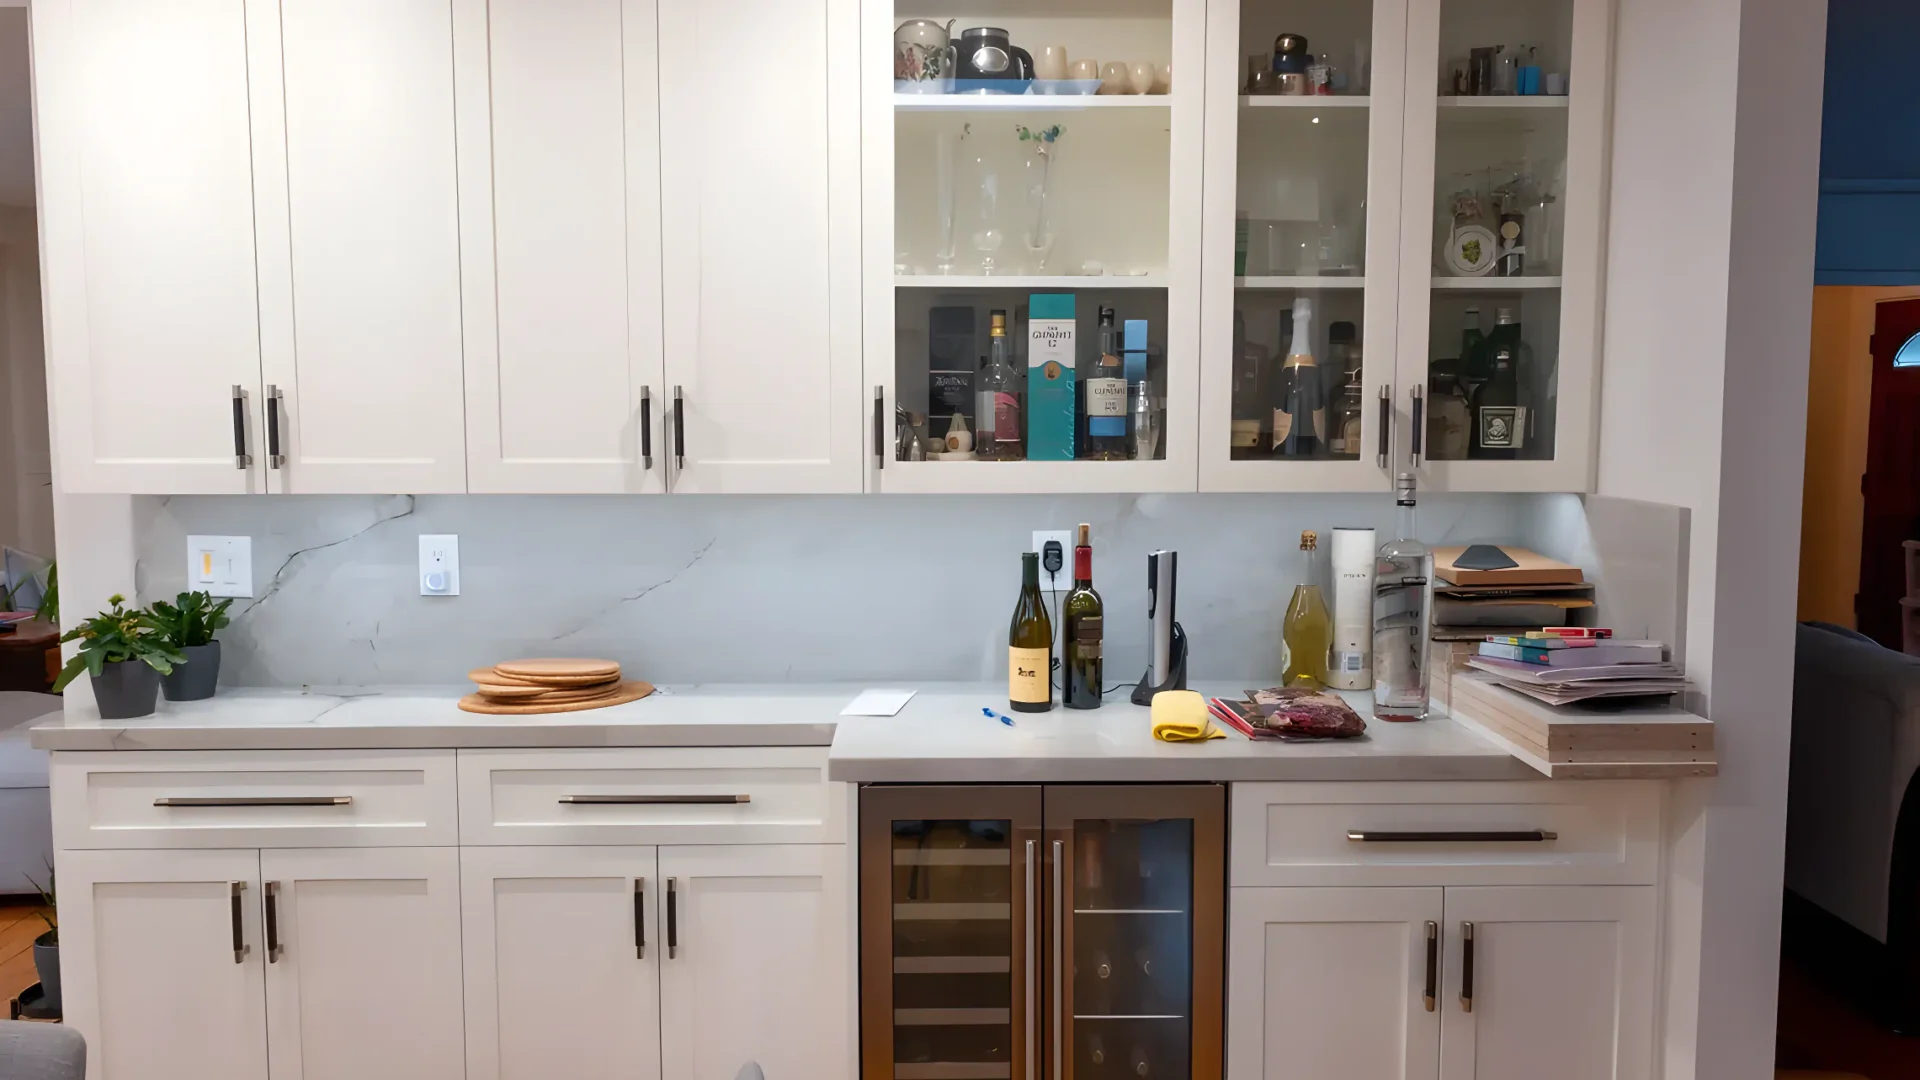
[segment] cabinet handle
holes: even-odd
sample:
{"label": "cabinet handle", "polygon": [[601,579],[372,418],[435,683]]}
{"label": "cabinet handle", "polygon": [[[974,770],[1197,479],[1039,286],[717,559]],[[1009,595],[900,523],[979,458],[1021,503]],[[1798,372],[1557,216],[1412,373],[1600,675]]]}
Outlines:
{"label": "cabinet handle", "polygon": [[677,950],[677,902],[676,879],[670,876],[667,880],[667,902],[666,925],[668,956],[670,960],[676,958]]}
{"label": "cabinet handle", "polygon": [[1428,920],[1425,924],[1426,932],[1426,962],[1423,1000],[1426,1012],[1434,1012],[1436,1008],[1437,989],[1438,941],[1438,923]]}
{"label": "cabinet handle", "polygon": [[873,452],[876,470],[883,470],[885,465],[884,404],[885,391],[883,386],[875,386],[874,392],[872,426],[873,442]]}
{"label": "cabinet handle", "polygon": [[246,415],[246,392],[240,384],[233,384],[231,388],[231,405],[233,429],[235,462],[236,469],[245,470],[251,466],[252,459],[247,450],[245,427]]}
{"label": "cabinet handle", "polygon": [[242,893],[247,887],[246,881],[228,881],[230,900],[231,940],[234,962],[241,964],[250,949],[244,942],[243,925]]}
{"label": "cabinet handle", "polygon": [[263,884],[264,901],[266,948],[269,963],[276,963],[281,951],[278,928],[277,900],[279,889],[279,882],[269,881]]}
{"label": "cabinet handle", "polygon": [[636,877],[634,881],[633,907],[636,948],[636,959],[645,959],[645,877]]}
{"label": "cabinet handle", "polygon": [[602,805],[732,805],[751,803],[751,796],[747,794],[716,795],[690,794],[618,794],[590,795],[562,795],[557,800],[559,804]]}
{"label": "cabinet handle", "polygon": [[1462,985],[1460,999],[1464,1013],[1473,1012],[1474,978],[1474,955],[1475,951],[1474,924],[1470,922],[1462,922],[1463,955],[1462,964]]}
{"label": "cabinet handle", "polygon": [[682,385],[675,385],[673,391],[673,433],[674,453],[676,461],[676,470],[684,471],[684,434],[685,430],[684,413],[684,397]]}
{"label": "cabinet handle", "polygon": [[1388,832],[1351,830],[1346,834],[1349,842],[1374,843],[1422,843],[1545,842],[1558,840],[1557,832],[1536,829],[1523,831],[1434,831]]}
{"label": "cabinet handle", "polygon": [[652,397],[650,387],[644,385],[641,389],[641,406],[640,427],[643,470],[651,470],[653,466],[652,445]]}
{"label": "cabinet handle", "polygon": [[1417,470],[1422,464],[1425,438],[1424,395],[1424,386],[1416,385],[1410,389],[1412,418],[1411,464]]}
{"label": "cabinet handle", "polygon": [[283,467],[285,459],[281,449],[280,414],[280,407],[283,397],[281,390],[275,384],[268,384],[266,388],[265,402],[268,438],[269,462],[270,468],[278,470]]}
{"label": "cabinet handle", "polygon": [[1053,840],[1052,845],[1052,895],[1053,1026],[1051,1037],[1053,1048],[1053,1080],[1065,1080],[1062,1049],[1065,1039],[1063,1007],[1064,923],[1063,901],[1064,887],[1064,846],[1062,840]]}
{"label": "cabinet handle", "polygon": [[1025,941],[1026,971],[1026,1024],[1025,1041],[1027,1065],[1026,1076],[1038,1080],[1039,1074],[1038,1041],[1037,1035],[1039,987],[1038,983],[1037,922],[1039,915],[1037,897],[1038,888],[1037,841],[1030,839],[1025,842],[1025,864],[1026,870],[1025,893],[1026,928]]}
{"label": "cabinet handle", "polygon": [[152,804],[156,807],[179,808],[193,807],[200,808],[284,807],[307,806],[347,806],[352,804],[353,796],[258,796],[250,797],[157,797]]}
{"label": "cabinet handle", "polygon": [[1380,388],[1379,403],[1379,427],[1377,461],[1377,466],[1383,470],[1389,467],[1390,456],[1392,415],[1392,392],[1390,386],[1384,385]]}

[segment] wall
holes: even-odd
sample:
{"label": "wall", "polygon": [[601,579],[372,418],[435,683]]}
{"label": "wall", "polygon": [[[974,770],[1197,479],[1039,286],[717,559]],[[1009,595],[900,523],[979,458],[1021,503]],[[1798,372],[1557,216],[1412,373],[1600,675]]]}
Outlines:
{"label": "wall", "polygon": [[1812,338],[1807,395],[1806,468],[1803,491],[1798,618],[1855,626],[1854,600],[1859,578],[1863,505],[1861,486],[1866,460],[1872,377],[1870,344],[1878,302],[1920,296],[1920,287],[1859,287],[1825,286],[1814,289]]}
{"label": "wall", "polygon": [[[1096,580],[1110,620],[1106,677],[1116,684],[1136,677],[1145,666],[1145,555],[1158,547],[1182,552],[1177,612],[1193,641],[1192,677],[1259,678],[1278,673],[1280,620],[1300,571],[1299,531],[1345,524],[1393,529],[1392,498],[1373,496],[743,497],[184,497],[133,499],[140,599],[169,598],[186,586],[186,535],[250,534],[256,598],[237,602],[223,657],[223,680],[249,685],[458,683],[470,668],[521,655],[607,655],[653,682],[1003,679],[1006,626],[1018,588],[1019,560],[1036,528],[1092,524]],[[1512,539],[1522,527],[1526,496],[1433,497],[1422,503],[1420,532],[1430,543]],[[459,534],[463,593],[456,599],[418,596],[417,534]]]}
{"label": "wall", "polygon": [[[1920,33],[1920,7],[1907,0],[1830,0],[1828,11],[1817,262],[1818,282],[1835,285],[1900,285],[1920,280],[1920,146],[1911,135],[1920,122],[1920,79],[1911,60],[1911,44]],[[1797,69],[1782,87],[1801,84],[1807,77]],[[1807,56],[1810,46],[1803,42],[1792,55]]]}

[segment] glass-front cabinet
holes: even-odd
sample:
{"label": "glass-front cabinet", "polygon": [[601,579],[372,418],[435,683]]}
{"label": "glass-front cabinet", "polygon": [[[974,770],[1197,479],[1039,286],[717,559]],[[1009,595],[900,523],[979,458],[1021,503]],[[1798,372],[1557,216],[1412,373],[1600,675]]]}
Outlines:
{"label": "glass-front cabinet", "polygon": [[860,794],[862,1080],[1027,1080],[1150,1076],[1221,1080],[1223,1030],[1224,789],[1216,785],[1125,787],[1055,785],[1011,787],[866,787]]}
{"label": "glass-front cabinet", "polygon": [[863,267],[871,438],[868,488],[887,492],[1191,491],[1199,387],[1199,172],[1204,22],[1203,0],[864,0],[862,28]]}

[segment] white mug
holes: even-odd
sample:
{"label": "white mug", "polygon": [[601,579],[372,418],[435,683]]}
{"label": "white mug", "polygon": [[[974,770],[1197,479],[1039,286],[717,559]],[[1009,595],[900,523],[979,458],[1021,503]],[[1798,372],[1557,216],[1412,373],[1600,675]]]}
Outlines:
{"label": "white mug", "polygon": [[1140,95],[1148,94],[1151,90],[1156,77],[1156,69],[1152,63],[1144,62],[1135,62],[1130,65],[1129,72],[1129,86],[1133,94]]}
{"label": "white mug", "polygon": [[1130,93],[1130,71],[1128,63],[1117,61],[1109,61],[1103,65],[1100,75],[1101,85],[1098,92],[1102,95],[1118,95]]}
{"label": "white mug", "polygon": [[1096,81],[1100,79],[1100,65],[1097,60],[1084,59],[1071,62],[1069,69],[1071,78],[1077,80]]}
{"label": "white mug", "polygon": [[1035,49],[1032,54],[1035,78],[1043,80],[1063,80],[1068,77],[1069,61],[1065,45],[1046,45]]}

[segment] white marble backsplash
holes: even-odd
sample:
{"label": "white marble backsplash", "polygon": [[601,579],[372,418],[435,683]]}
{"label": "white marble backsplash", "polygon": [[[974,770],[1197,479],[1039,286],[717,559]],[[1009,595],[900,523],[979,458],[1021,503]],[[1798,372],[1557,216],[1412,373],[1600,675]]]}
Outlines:
{"label": "white marble backsplash", "polygon": [[[1004,672],[1006,629],[1033,529],[1093,525],[1096,586],[1106,601],[1109,682],[1132,680],[1145,663],[1145,555],[1158,547],[1180,551],[1179,616],[1193,643],[1191,678],[1234,678],[1278,669],[1281,617],[1299,571],[1298,532],[1347,525],[1392,529],[1393,499],[1333,495],[619,497],[615,496],[180,496],[137,500],[139,600],[171,597],[186,586],[186,535],[251,535],[255,598],[234,603],[235,623],[224,632],[223,684],[258,686],[453,683],[475,666],[526,655],[604,656],[619,660],[632,676],[659,682],[897,682],[992,679]],[[1537,501],[1566,496],[1431,496],[1421,504],[1421,537],[1430,542],[1529,541]],[[416,536],[422,533],[460,535],[461,597],[419,596]]]}

